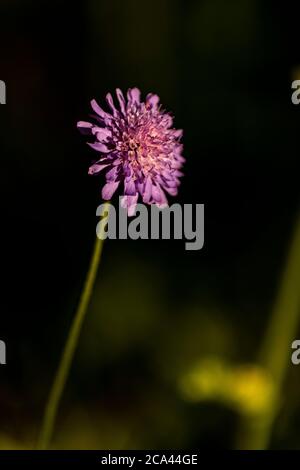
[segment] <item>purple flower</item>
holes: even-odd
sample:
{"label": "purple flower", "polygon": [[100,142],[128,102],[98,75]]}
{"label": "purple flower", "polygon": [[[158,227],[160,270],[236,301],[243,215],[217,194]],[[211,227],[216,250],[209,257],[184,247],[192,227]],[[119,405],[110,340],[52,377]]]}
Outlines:
{"label": "purple flower", "polygon": [[168,205],[165,192],[175,197],[177,194],[180,183],[179,178],[183,175],[180,170],[185,160],[181,154],[183,147],[181,143],[182,131],[174,129],[171,115],[162,110],[159,104],[159,97],[154,94],[148,94],[144,103],[140,98],[141,94],[138,88],[128,89],[126,100],[121,90],[116,90],[119,107],[115,106],[112,96],[109,92],[106,97],[110,112],[104,111],[94,99],[90,102],[95,113],[94,117],[94,123],[80,121],[77,125],[81,132],[91,135],[94,140],[89,145],[100,154],[98,159],[89,169],[89,174],[94,175],[105,169],[106,175],[106,183],[101,191],[103,199],[110,200],[120,184],[124,185],[121,203],[123,207],[128,209],[128,214],[133,215],[140,194],[143,203],[154,204],[160,207],[164,207]]}

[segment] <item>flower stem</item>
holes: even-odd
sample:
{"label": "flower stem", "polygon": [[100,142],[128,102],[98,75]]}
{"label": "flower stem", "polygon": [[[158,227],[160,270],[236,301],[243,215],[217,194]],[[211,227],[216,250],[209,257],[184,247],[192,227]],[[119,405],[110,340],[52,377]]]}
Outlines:
{"label": "flower stem", "polygon": [[247,449],[265,449],[269,446],[273,424],[278,412],[278,407],[280,403],[281,392],[287,369],[290,362],[291,349],[291,345],[296,335],[300,317],[300,218],[297,222],[286,266],[277,300],[275,304],[270,323],[260,354],[260,363],[272,377],[273,385],[272,401],[264,412],[257,418],[244,421],[244,434],[242,448]]}
{"label": "flower stem", "polygon": [[[45,450],[49,445],[51,439],[59,405],[68,377],[82,327],[83,322],[87,312],[94,285],[96,278],[98,267],[100,263],[103,245],[103,238],[101,232],[96,239],[92,256],[89,268],[78,306],[69,333],[54,380],[45,409],[43,421],[38,443],[38,449]],[[109,203],[106,202],[104,212],[109,212]],[[101,229],[103,232],[104,227],[101,223],[102,227]]]}

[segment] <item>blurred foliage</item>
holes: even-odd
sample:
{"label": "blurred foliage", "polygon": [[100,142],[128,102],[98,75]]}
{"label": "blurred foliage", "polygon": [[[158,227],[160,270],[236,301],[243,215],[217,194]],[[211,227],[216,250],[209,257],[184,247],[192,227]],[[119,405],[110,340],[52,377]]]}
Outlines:
{"label": "blurred foliage", "polygon": [[246,415],[258,415],[266,410],[273,402],[273,388],[272,379],[267,371],[258,366],[253,365],[231,366],[224,363],[219,358],[206,358],[190,372],[183,377],[180,383],[180,388],[185,398],[194,402],[205,400],[214,400],[222,402],[226,406],[232,406],[239,413]]}

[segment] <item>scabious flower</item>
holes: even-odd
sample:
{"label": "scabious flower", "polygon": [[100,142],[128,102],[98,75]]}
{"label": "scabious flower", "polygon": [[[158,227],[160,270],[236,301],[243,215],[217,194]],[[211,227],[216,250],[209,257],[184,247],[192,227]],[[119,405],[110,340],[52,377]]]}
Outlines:
{"label": "scabious flower", "polygon": [[173,117],[160,108],[158,95],[148,93],[145,102],[141,102],[141,94],[138,88],[128,89],[126,100],[121,90],[116,90],[119,107],[115,106],[112,96],[109,92],[106,97],[110,112],[104,111],[95,100],[90,101],[95,115],[93,115],[94,123],[80,121],[77,125],[80,131],[93,137],[93,141],[88,144],[99,153],[99,158],[89,169],[89,174],[93,175],[105,170],[106,183],[102,190],[102,198],[109,201],[120,185],[123,185],[123,196],[121,200],[121,206],[128,209],[128,215],[133,215],[139,196],[145,204],[155,204],[160,207],[164,207],[168,205],[165,193],[176,196],[180,182],[179,178],[183,175],[180,170],[185,160],[182,155],[183,146],[180,142],[182,135],[182,130],[173,129]]}

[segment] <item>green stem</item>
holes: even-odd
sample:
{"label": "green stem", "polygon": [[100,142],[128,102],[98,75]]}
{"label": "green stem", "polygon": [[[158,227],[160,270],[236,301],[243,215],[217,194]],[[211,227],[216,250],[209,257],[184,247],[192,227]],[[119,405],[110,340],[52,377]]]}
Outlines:
{"label": "green stem", "polygon": [[270,324],[261,350],[260,359],[260,363],[272,377],[273,385],[272,401],[264,412],[258,417],[246,420],[244,423],[242,448],[249,449],[265,449],[268,447],[272,431],[273,425],[277,415],[281,396],[281,392],[287,369],[291,359],[291,345],[297,333],[297,329],[299,325],[300,303],[300,219],[297,223],[279,293],[271,318]]}
{"label": "green stem", "polygon": [[[49,396],[46,406],[41,430],[38,443],[38,449],[45,450],[49,445],[51,439],[59,405],[68,377],[82,327],[83,322],[86,315],[96,278],[98,267],[100,263],[103,245],[102,235],[104,227],[101,223],[102,232],[96,239],[90,264],[86,279],[77,310],[73,320],[57,371]],[[109,211],[109,203],[106,203],[103,214]]]}

